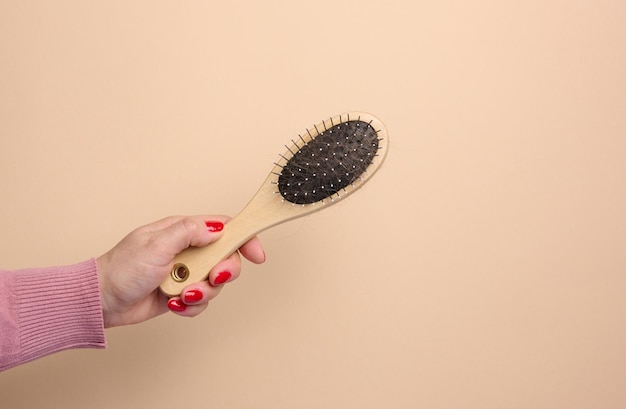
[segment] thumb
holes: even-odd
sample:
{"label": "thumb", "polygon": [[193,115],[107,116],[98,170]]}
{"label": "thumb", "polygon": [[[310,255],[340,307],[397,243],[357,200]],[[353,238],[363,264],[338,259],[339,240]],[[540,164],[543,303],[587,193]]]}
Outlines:
{"label": "thumb", "polygon": [[191,216],[181,218],[168,225],[160,230],[153,232],[152,243],[156,249],[163,254],[173,258],[177,254],[189,247],[202,247],[218,239],[221,237],[224,226],[228,218],[223,216]]}

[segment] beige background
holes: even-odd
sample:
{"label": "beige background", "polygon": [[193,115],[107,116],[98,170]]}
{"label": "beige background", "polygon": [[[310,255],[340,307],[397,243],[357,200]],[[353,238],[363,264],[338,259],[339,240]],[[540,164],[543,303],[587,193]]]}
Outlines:
{"label": "beige background", "polygon": [[322,1],[284,2],[60,1],[0,1],[0,210],[2,217],[0,263],[6,268],[73,263],[103,253],[133,228],[171,214],[237,213],[259,186],[284,143],[315,122],[347,110],[371,111],[387,123],[392,145],[386,165],[358,195],[322,213],[280,227],[261,235],[269,258],[264,266],[245,265],[241,278],[226,289],[203,316],[189,321],[169,315],[138,326],[108,330],[109,349],[65,352],[0,374],[1,408],[294,408],[623,408],[626,403],[626,114],[626,7],[624,1]]}

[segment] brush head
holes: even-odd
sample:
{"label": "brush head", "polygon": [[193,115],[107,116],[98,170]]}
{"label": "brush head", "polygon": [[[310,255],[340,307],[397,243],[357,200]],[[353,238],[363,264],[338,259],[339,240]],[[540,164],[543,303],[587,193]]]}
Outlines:
{"label": "brush head", "polygon": [[306,205],[329,200],[333,201],[364,180],[368,172],[372,172],[373,163],[377,158],[379,163],[384,159],[385,150],[382,124],[371,115],[354,113],[339,115],[314,126],[296,140],[292,140],[293,146],[287,146],[288,152],[282,156],[282,163],[277,163],[278,171],[274,172],[278,177],[276,183],[280,194],[284,200],[293,204]]}

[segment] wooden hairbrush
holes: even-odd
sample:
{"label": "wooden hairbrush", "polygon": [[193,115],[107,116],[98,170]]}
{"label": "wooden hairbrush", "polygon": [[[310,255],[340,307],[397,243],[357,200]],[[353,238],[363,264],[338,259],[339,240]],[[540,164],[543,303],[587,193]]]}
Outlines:
{"label": "wooden hairbrush", "polygon": [[167,296],[178,296],[186,285],[206,279],[211,268],[234,252],[246,242],[259,233],[271,227],[325,208],[350,195],[366,183],[380,167],[386,156],[389,144],[387,132],[382,122],[373,115],[359,112],[349,112],[325,120],[302,133],[288,145],[285,153],[280,158],[255,195],[239,214],[228,222],[220,239],[204,247],[190,247],[176,256],[170,276],[159,287]]}

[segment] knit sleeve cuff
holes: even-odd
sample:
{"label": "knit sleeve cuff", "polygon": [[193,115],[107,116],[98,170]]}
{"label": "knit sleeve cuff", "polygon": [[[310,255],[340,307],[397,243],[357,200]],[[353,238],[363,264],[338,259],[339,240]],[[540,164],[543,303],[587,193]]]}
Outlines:
{"label": "knit sleeve cuff", "polygon": [[81,263],[69,266],[26,270],[19,272],[15,280],[16,310],[19,325],[20,363],[30,361],[63,350],[73,348],[106,348],[97,266],[95,260],[91,259]]}

